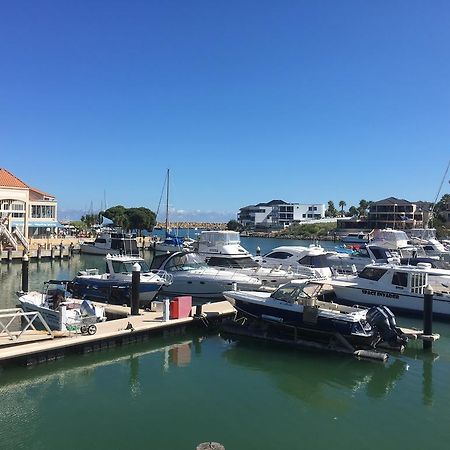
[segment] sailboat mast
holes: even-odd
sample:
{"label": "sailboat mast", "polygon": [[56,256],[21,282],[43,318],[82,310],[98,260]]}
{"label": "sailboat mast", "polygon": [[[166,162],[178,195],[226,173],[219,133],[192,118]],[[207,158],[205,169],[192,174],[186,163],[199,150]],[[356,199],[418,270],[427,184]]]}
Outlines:
{"label": "sailboat mast", "polygon": [[169,228],[168,213],[169,215],[169,169],[167,169],[167,176],[166,183],[167,181],[166,192],[166,224],[165,222],[166,236],[167,236]]}

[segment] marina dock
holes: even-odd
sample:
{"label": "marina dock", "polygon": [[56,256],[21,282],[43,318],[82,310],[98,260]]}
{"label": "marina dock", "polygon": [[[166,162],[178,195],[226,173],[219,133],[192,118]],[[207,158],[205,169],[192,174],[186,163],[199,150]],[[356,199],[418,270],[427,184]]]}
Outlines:
{"label": "marina dock", "polygon": [[54,332],[53,338],[49,337],[44,332],[28,331],[20,339],[20,343],[4,334],[0,334],[0,366],[13,364],[24,365],[31,365],[59,359],[70,353],[89,353],[128,344],[147,341],[150,336],[161,335],[165,337],[184,334],[188,328],[197,326],[204,327],[210,327],[225,318],[234,315],[235,310],[228,301],[204,304],[201,308],[202,315],[196,316],[196,307],[192,308],[191,316],[186,318],[163,320],[162,312],[140,310],[139,315],[129,316],[130,307],[107,305],[107,313],[123,317],[96,324],[97,332],[93,335],[83,335],[77,332]]}

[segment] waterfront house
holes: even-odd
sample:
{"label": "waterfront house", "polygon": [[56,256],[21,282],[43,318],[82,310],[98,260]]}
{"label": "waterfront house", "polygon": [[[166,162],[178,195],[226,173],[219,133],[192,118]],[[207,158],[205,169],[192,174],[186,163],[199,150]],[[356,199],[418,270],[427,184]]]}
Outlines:
{"label": "waterfront house", "polygon": [[366,229],[366,230],[387,228],[398,229],[422,228],[426,225],[430,217],[431,203],[422,201],[412,202],[394,197],[389,197],[378,201],[371,202],[367,217],[355,218],[345,218],[337,220],[337,229],[345,231]]}
{"label": "waterfront house", "polygon": [[57,220],[57,202],[54,196],[30,186],[4,168],[0,168],[0,222],[5,236],[15,232],[17,236],[22,236],[26,239],[33,237],[44,236],[49,236],[57,231],[57,229],[60,225]]}
{"label": "waterfront house", "polygon": [[240,209],[238,215],[238,220],[240,224],[246,228],[253,229],[282,229],[294,223],[304,222],[310,220],[316,220],[325,218],[325,205],[321,204],[311,204],[289,203],[282,200],[273,200],[267,203],[259,203],[255,205],[250,205]]}

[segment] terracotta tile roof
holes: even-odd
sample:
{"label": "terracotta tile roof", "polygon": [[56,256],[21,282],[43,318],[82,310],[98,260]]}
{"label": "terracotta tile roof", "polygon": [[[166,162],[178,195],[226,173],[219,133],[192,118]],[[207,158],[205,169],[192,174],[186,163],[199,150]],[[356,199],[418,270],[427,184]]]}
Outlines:
{"label": "terracotta tile roof", "polygon": [[38,189],[30,187],[30,200],[32,201],[36,201],[40,200],[44,197],[47,197],[54,198],[54,196],[50,194],[44,192]]}
{"label": "terracotta tile roof", "polygon": [[0,168],[0,186],[4,187],[23,188],[29,188],[29,186],[5,169],[4,168]]}

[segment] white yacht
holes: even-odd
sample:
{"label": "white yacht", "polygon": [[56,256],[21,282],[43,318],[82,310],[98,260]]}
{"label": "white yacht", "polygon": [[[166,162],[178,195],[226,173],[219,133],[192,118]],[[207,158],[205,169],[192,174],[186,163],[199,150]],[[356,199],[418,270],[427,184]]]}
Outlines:
{"label": "white yacht", "polygon": [[259,279],[238,272],[234,270],[220,270],[216,268],[208,266],[202,257],[198,254],[192,253],[177,252],[169,255],[156,255],[153,259],[151,266],[154,269],[164,270],[172,276],[172,284],[161,287],[161,292],[172,296],[181,295],[190,295],[197,298],[218,299],[223,297],[223,292],[236,288],[242,290],[256,290],[262,285]]}
{"label": "white yacht", "polygon": [[374,237],[371,243],[378,246],[391,249],[398,249],[405,248],[410,246],[409,239],[405,231],[386,228],[387,229],[377,230],[374,233]]}
{"label": "white yacht", "polygon": [[204,231],[200,233],[196,246],[196,250],[205,260],[208,265],[218,268],[222,270],[237,271],[243,274],[259,279],[264,286],[277,287],[292,280],[306,277],[305,273],[296,273],[293,269],[287,270],[276,267],[262,267],[241,244],[239,233],[234,231]]}
{"label": "white yacht", "polygon": [[317,245],[312,245],[308,247],[300,246],[281,246],[275,248],[263,256],[255,257],[255,261],[261,264],[262,267],[278,267],[289,271],[291,270],[298,274],[302,274],[306,277],[318,278],[325,277],[331,277],[332,273],[327,257],[336,252],[330,252]]}
{"label": "white yacht", "polygon": [[437,240],[436,235],[436,230],[433,228],[417,228],[406,231],[409,237],[410,241],[413,245],[421,245],[424,251],[427,256],[438,257],[443,260],[450,261],[450,251],[442,243]]}
{"label": "white yacht", "polygon": [[376,245],[370,244],[353,250],[349,253],[337,252],[328,254],[327,259],[331,268],[339,271],[343,269],[345,272],[348,267],[353,266],[358,272],[364,269],[365,266],[373,262],[387,262],[388,259],[398,256],[397,252]]}
{"label": "white yacht", "polygon": [[172,281],[172,277],[164,271],[152,271],[143,258],[135,257],[124,255],[107,255],[105,259],[106,263],[106,273],[100,274],[99,269],[89,269],[80,271],[71,283],[70,288],[75,295],[84,298],[95,300],[121,304],[129,302],[133,265],[137,263],[140,265],[140,285],[139,300],[142,307],[150,303],[157,294],[162,286],[169,285]]}
{"label": "white yacht", "polygon": [[423,302],[424,288],[428,285],[434,287],[433,312],[438,315],[450,318],[450,271],[432,268],[431,264],[420,263],[415,266],[398,265],[398,260],[390,263],[378,264],[369,264],[357,275],[348,275],[336,276],[326,283],[332,285],[338,299],[354,304],[384,305],[394,310],[419,313],[423,311]]}
{"label": "white yacht", "polygon": [[84,242],[80,244],[80,252],[82,253],[100,255],[115,254],[138,255],[139,253],[137,245],[136,236],[130,233],[116,232],[101,232],[93,242]]}

